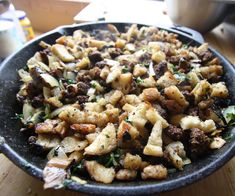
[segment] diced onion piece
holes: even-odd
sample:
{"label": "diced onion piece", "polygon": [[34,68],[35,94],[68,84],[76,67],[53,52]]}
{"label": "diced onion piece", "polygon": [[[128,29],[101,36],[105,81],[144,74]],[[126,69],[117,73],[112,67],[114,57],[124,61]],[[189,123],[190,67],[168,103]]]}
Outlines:
{"label": "diced onion piece", "polygon": [[53,118],[57,116],[63,111],[70,107],[74,107],[71,105],[65,105],[57,109],[52,112],[51,111],[50,117]]}
{"label": "diced onion piece", "polygon": [[32,81],[32,78],[28,72],[22,69],[18,70],[18,73],[21,78],[21,79],[24,83],[28,83],[28,82]]}
{"label": "diced onion piece", "polygon": [[29,118],[32,117],[33,113],[35,112],[35,108],[33,108],[31,104],[27,102],[25,104],[24,102],[23,109],[23,117],[25,121]]}
{"label": "diced onion piece", "polygon": [[63,159],[67,159],[68,158],[61,146],[57,146],[57,147],[52,148],[48,154],[47,155],[47,159],[50,160],[55,157]]}
{"label": "diced onion piece", "polygon": [[210,144],[210,148],[213,149],[219,149],[227,142],[225,140],[220,137],[217,137],[213,138],[213,140]]}

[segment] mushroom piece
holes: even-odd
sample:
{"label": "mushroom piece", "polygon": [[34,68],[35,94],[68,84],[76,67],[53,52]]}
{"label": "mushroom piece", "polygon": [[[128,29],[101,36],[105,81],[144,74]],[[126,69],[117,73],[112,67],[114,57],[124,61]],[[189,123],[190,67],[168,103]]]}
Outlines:
{"label": "mushroom piece", "polygon": [[60,86],[59,85],[58,81],[52,76],[48,74],[44,73],[46,74],[40,74],[40,76],[45,84],[47,86],[51,88],[56,87]]}
{"label": "mushroom piece", "polygon": [[70,137],[66,137],[62,140],[61,144],[61,148],[62,147],[65,153],[70,153],[76,151],[80,151],[84,149],[88,144],[89,143],[85,140],[81,140],[77,138],[74,136],[68,136]]}
{"label": "mushroom piece", "polygon": [[60,142],[60,138],[53,135],[43,134],[38,134],[38,136],[36,140],[32,142],[30,140],[30,144],[33,145],[41,146],[42,148],[46,150],[51,149],[58,146]]}

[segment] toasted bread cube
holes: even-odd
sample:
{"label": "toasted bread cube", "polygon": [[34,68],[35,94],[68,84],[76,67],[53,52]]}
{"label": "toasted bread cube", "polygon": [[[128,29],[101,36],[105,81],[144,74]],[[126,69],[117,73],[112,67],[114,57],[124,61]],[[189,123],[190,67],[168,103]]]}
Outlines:
{"label": "toasted bread cube", "polygon": [[115,170],[112,168],[107,168],[100,164],[95,161],[85,161],[85,166],[89,174],[95,181],[100,182],[107,184],[112,183],[113,180],[115,176]]}
{"label": "toasted bread cube", "polygon": [[162,165],[150,165],[146,167],[145,167],[141,173],[141,176],[143,180],[150,179],[158,179],[156,180],[166,179],[167,177],[167,169]]}
{"label": "toasted bread cube", "polygon": [[176,78],[175,77],[171,72],[167,71],[168,72],[165,72],[163,76],[160,77],[157,81],[157,85],[163,88],[168,87],[172,85],[176,85],[178,82]]}
{"label": "toasted bread cube", "polygon": [[228,90],[224,82],[217,82],[219,83],[215,83],[211,85],[212,89],[211,96],[213,97],[217,97],[224,98],[228,97],[229,93],[228,94]]}
{"label": "toasted bread cube", "polygon": [[144,149],[143,154],[148,155],[159,157],[161,157],[163,156],[162,143],[162,123],[159,121],[157,121],[153,127],[152,131],[149,137],[147,144]]}

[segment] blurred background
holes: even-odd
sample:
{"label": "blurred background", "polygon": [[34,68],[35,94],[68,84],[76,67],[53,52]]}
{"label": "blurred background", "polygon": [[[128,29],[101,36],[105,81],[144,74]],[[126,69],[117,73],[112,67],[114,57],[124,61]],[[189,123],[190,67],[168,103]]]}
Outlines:
{"label": "blurred background", "polygon": [[[186,26],[205,34],[209,32],[214,28],[222,23],[223,23],[223,29],[225,29],[230,33],[232,37],[235,37],[235,0],[167,0],[163,1],[151,0],[14,0],[10,1],[6,0],[0,0],[0,44],[8,46],[5,51],[0,51],[0,58],[2,59],[23,45],[27,41],[31,40],[36,36],[62,25],[67,25],[76,23],[96,21],[100,21],[102,20],[116,22],[133,22],[161,26],[166,26],[179,25]],[[9,22],[9,17],[14,24],[14,33],[12,33],[12,26]],[[6,24],[6,15],[7,15],[8,24]],[[11,37],[13,34],[14,40]],[[9,49],[9,42],[11,46]]]}

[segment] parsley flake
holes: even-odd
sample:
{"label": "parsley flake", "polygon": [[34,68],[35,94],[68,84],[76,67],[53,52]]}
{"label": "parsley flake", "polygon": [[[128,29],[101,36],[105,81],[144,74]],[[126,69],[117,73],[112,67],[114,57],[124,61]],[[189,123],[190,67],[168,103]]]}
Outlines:
{"label": "parsley flake", "polygon": [[69,85],[72,84],[76,84],[77,82],[75,80],[69,79],[68,78],[67,82]]}
{"label": "parsley flake", "polygon": [[222,109],[222,113],[225,120],[227,124],[231,125],[235,125],[235,105],[231,105],[233,106],[230,106],[226,108]]}
{"label": "parsley flake", "polygon": [[136,79],[137,84],[140,84],[144,82],[143,79],[142,79],[139,77],[137,78]]}
{"label": "parsley flake", "polygon": [[122,68],[122,72],[125,73],[129,72],[129,70],[127,66],[125,66]]}

